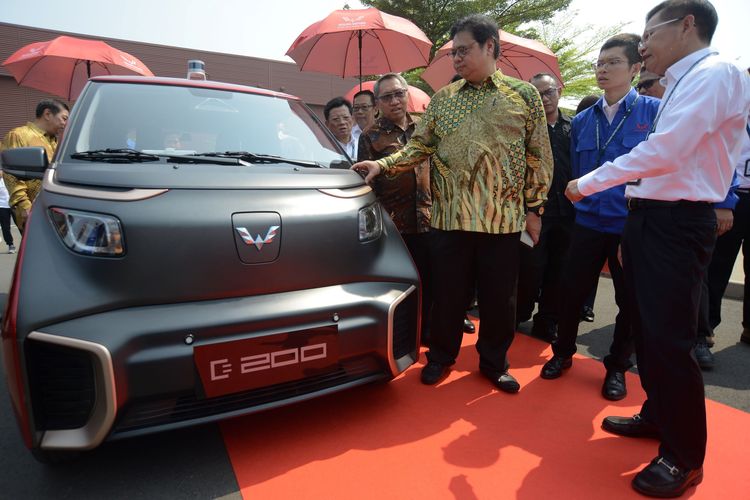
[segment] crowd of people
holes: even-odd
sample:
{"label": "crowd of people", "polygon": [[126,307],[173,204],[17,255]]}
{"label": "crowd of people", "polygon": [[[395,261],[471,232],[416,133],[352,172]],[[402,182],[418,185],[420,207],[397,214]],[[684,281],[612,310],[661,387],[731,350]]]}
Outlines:
{"label": "crowd of people", "polygon": [[[542,367],[541,378],[556,379],[572,366],[579,322],[605,263],[613,280],[618,310],[610,352],[604,359],[603,397],[616,401],[628,394],[624,374],[636,362],[647,397],[639,413],[631,417],[605,417],[602,428],[617,435],[660,439],[659,455],[632,479],[635,490],[650,497],[678,496],[702,480],[707,436],[701,367],[710,369],[710,330],[718,324],[721,298],[747,227],[750,185],[746,170],[750,157],[750,75],[723,59],[710,46],[719,16],[707,0],[666,0],[647,13],[644,35],[619,34],[604,42],[593,70],[604,95],[589,100],[572,119],[558,109],[562,86],[553,74],[538,74],[527,83],[504,75],[494,66],[499,54],[498,27],[491,19],[476,14],[458,21],[451,30],[453,64],[459,78],[437,92],[420,120],[388,109],[405,108],[408,88],[399,75],[384,75],[375,87],[374,100],[382,114],[360,134],[355,169],[363,175],[404,236],[424,283],[423,333],[428,350],[420,381],[431,386],[446,377],[460,350],[465,308],[476,289],[481,322],[476,343],[480,373],[503,392],[516,393],[521,387],[509,370],[508,352],[519,320],[527,320],[538,302],[532,332],[552,342],[553,355]],[[750,324],[743,319],[742,341],[750,340]],[[535,245],[528,249],[522,244],[524,231]]]}
{"label": "crowd of people", "polygon": [[[636,363],[647,398],[638,414],[631,417],[606,416],[601,427],[617,435],[660,439],[659,455],[633,478],[634,489],[649,496],[678,496],[702,480],[707,436],[702,370],[713,367],[712,334],[721,319],[721,301],[739,249],[743,247],[746,280],[741,341],[750,343],[750,308],[747,274],[750,258],[745,242],[750,232],[750,76],[709,48],[719,17],[708,0],[666,0],[648,12],[643,36],[621,33],[603,43],[593,67],[602,95],[585,98],[572,118],[558,108],[563,86],[554,74],[539,73],[526,82],[505,75],[495,67],[500,51],[497,23],[487,17],[475,14],[456,21],[450,32],[455,79],[436,93],[421,117],[407,112],[409,87],[402,75],[391,73],[379,77],[372,90],[356,92],[352,103],[342,97],[333,98],[324,108],[325,124],[365,178],[406,242],[422,281],[422,341],[428,348],[420,379],[429,386],[446,378],[460,351],[463,332],[474,333],[475,326],[465,315],[476,299],[481,322],[476,343],[480,373],[502,392],[517,393],[521,386],[509,370],[508,352],[519,323],[533,318],[532,334],[551,342],[553,354],[540,370],[542,379],[558,379],[572,366],[580,320],[593,320],[592,306],[600,273],[605,264],[613,280],[617,315],[600,394],[610,401],[627,396],[625,372]],[[70,110],[62,101],[46,99],[39,103],[34,120],[7,133],[0,149],[40,145],[51,159]],[[0,184],[0,224],[10,252],[16,251],[8,223],[11,215],[21,232],[42,181],[22,181],[5,171]],[[180,148],[179,136],[166,147]]]}

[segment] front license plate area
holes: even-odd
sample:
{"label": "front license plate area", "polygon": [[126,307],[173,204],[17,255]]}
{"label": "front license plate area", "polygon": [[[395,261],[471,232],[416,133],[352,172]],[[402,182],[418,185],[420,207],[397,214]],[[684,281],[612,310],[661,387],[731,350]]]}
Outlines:
{"label": "front license plate area", "polygon": [[194,360],[207,397],[215,397],[301,379],[336,369],[339,357],[337,326],[332,325],[323,327],[198,346],[194,347]]}

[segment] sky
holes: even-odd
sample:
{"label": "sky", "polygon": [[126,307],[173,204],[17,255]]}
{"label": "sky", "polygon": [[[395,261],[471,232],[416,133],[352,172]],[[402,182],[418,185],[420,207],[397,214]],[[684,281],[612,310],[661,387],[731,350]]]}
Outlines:
{"label": "sky", "polygon": [[[284,54],[298,34],[311,24],[347,3],[353,8],[363,8],[358,0],[130,0],[126,2],[107,0],[35,0],[31,9],[27,0],[3,0],[0,10],[0,22],[86,34],[272,59],[292,61]],[[713,46],[745,68],[750,66],[750,40],[743,33],[750,18],[750,0],[713,0],[720,20]],[[578,11],[577,21],[596,26],[608,26],[623,22],[630,22],[625,31],[642,34],[646,12],[657,4],[658,0],[573,0],[572,7]]]}

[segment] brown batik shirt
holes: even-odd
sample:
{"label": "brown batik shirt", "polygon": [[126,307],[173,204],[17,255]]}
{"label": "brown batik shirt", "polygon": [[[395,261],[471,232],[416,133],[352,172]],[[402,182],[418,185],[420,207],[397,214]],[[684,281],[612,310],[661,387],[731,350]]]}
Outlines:
{"label": "brown batik shirt", "polygon": [[[429,231],[431,202],[429,168],[425,162],[413,169],[378,177],[372,186],[378,198],[391,217],[400,233],[405,234],[421,233]],[[359,140],[358,161],[379,159],[399,151],[410,139],[416,127],[416,123],[411,116],[407,114],[407,128],[403,129],[384,117],[378,119],[362,133]]]}

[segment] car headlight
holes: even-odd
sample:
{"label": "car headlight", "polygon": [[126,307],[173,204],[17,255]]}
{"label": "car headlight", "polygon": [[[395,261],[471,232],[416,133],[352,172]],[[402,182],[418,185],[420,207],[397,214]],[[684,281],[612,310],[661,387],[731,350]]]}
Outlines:
{"label": "car headlight", "polygon": [[49,215],[52,222],[63,242],[68,248],[77,253],[90,256],[117,257],[124,255],[124,244],[122,228],[119,220],[115,217],[108,215],[78,211],[54,207],[49,209]]}
{"label": "car headlight", "polygon": [[359,210],[359,240],[364,242],[374,240],[381,236],[383,227],[380,204],[376,202]]}

